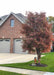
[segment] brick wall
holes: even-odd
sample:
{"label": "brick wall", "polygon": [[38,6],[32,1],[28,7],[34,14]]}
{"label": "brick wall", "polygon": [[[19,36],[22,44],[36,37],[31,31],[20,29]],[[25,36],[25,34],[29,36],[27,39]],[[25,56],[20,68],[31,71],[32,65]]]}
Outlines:
{"label": "brick wall", "polygon": [[[21,34],[23,36],[20,32],[22,28],[22,23],[16,19],[13,15],[9,15],[11,16],[4,22],[2,26],[0,26],[0,38],[3,38],[4,36],[4,40],[6,38],[10,39],[11,43],[10,41],[10,51],[12,54],[13,50],[13,40],[16,38],[20,38]],[[11,27],[10,24],[10,20],[13,19],[14,19],[14,27]]]}

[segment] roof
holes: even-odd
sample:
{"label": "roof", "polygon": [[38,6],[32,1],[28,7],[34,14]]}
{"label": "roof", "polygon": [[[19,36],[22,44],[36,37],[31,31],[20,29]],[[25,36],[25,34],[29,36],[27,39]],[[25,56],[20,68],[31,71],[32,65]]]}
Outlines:
{"label": "roof", "polygon": [[23,15],[20,13],[16,14],[11,12],[9,15],[7,15],[0,17],[0,26],[8,19],[10,15],[12,15],[16,17],[20,22],[24,24],[26,22],[27,18]]}

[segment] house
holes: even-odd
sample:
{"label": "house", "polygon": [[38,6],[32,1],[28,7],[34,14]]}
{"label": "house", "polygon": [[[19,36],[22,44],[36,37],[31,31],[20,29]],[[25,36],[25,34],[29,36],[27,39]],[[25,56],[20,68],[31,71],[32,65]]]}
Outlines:
{"label": "house", "polygon": [[13,13],[9,13],[11,14],[0,17],[0,53],[25,53],[25,54],[29,52],[28,51],[24,52],[23,52],[22,45],[22,38],[23,36],[20,31],[21,31],[22,27],[22,24],[24,24],[26,19],[26,17],[20,13],[17,14]]}
{"label": "house", "polygon": [[[22,41],[24,36],[25,35],[21,34],[22,26],[26,21],[27,18],[23,15],[20,13],[16,14],[11,12],[9,15],[7,15],[0,17],[0,53],[23,53],[21,54],[34,53],[32,52],[27,52],[29,51],[23,52],[22,45]],[[54,42],[54,39],[53,40]]]}

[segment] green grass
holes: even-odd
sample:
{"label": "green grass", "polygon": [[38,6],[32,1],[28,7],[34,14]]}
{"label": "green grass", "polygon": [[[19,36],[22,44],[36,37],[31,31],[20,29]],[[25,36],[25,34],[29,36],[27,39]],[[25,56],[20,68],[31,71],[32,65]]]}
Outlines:
{"label": "green grass", "polygon": [[0,69],[0,75],[23,75],[25,74],[14,73],[14,72],[2,71]]}
{"label": "green grass", "polygon": [[52,52],[50,53],[45,53],[45,56],[41,58],[41,63],[48,65],[47,67],[40,67],[30,66],[31,63],[34,63],[34,61],[32,61],[24,63],[20,63],[8,64],[0,65],[3,66],[9,67],[20,68],[29,69],[33,70],[46,71],[50,72],[54,72],[54,53]]}

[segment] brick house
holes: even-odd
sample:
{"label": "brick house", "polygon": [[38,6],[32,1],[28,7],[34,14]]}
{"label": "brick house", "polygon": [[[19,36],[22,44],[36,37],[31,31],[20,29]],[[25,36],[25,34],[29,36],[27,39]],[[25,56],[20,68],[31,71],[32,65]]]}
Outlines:
{"label": "brick house", "polygon": [[13,13],[9,13],[11,14],[0,17],[0,53],[26,53],[24,54],[28,53],[28,51],[24,52],[23,51],[21,44],[22,46],[22,38],[23,36],[20,32],[22,28],[22,24],[24,24],[26,19],[26,17],[20,13],[17,14]]}
{"label": "brick house", "polygon": [[[24,24],[26,20],[26,17],[20,13],[17,14],[13,13],[9,13],[11,14],[0,17],[0,53],[23,53],[21,54],[34,53],[32,52],[27,52],[29,51],[23,52],[22,45],[22,41],[23,39],[21,38],[25,36],[20,33],[20,32],[22,29],[22,24]],[[54,42],[54,33],[53,35],[53,39],[52,39]]]}

